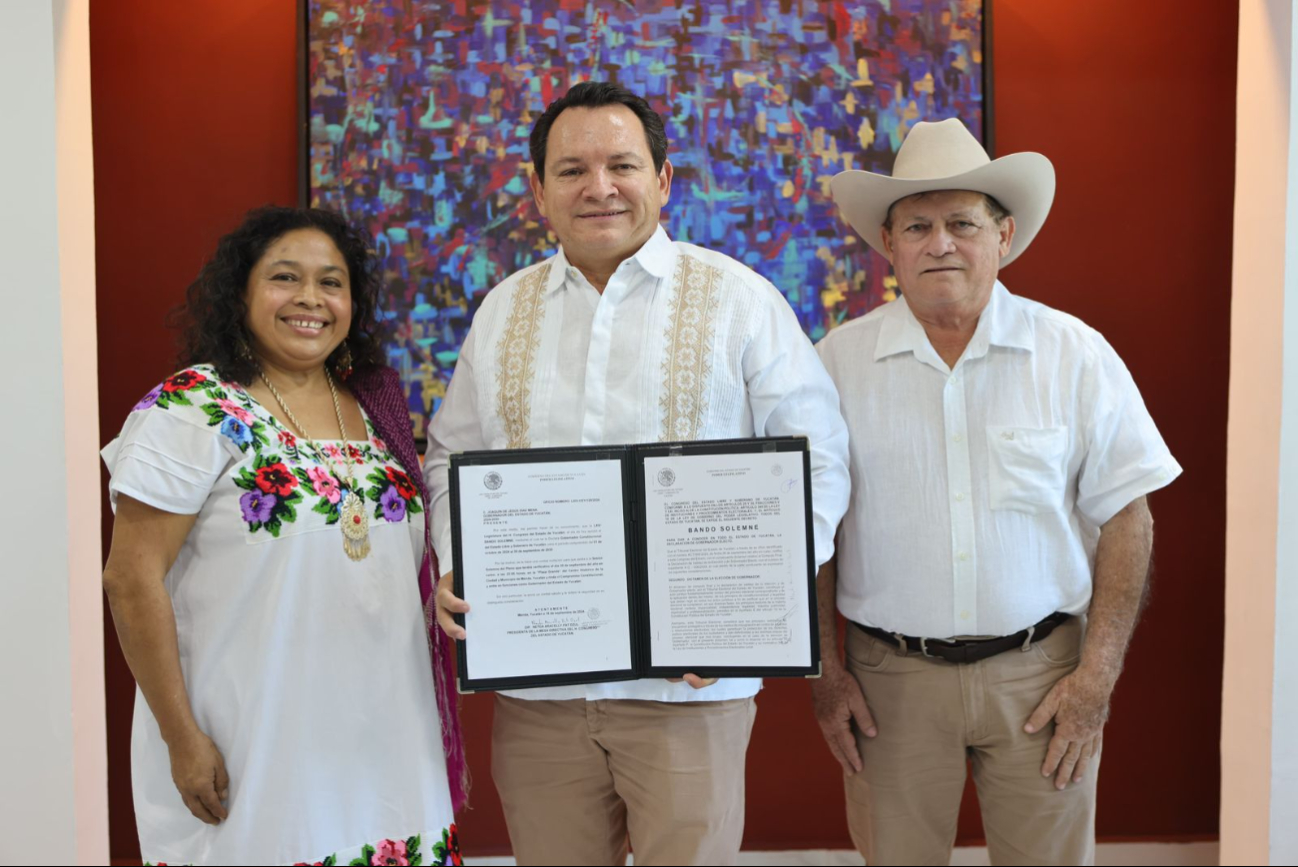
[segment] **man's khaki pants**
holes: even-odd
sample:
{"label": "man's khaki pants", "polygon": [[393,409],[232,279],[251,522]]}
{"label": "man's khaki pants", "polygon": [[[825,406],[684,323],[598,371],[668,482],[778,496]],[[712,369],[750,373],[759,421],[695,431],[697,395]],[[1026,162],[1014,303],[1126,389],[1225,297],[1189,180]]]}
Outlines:
{"label": "man's khaki pants", "polygon": [[847,665],[862,687],[879,732],[874,739],[856,734],[865,769],[845,780],[848,820],[854,843],[870,865],[949,865],[968,762],[972,765],[991,861],[995,865],[1088,865],[1094,862],[1094,815],[1099,756],[1093,758],[1081,783],[1071,783],[1061,792],[1041,771],[1054,722],[1032,736],[1023,731],[1025,722],[1054,684],[1077,667],[1084,623],[1075,616],[1025,652],[1015,649],[973,664],[954,664],[921,656],[900,656],[895,644],[880,641],[849,625],[846,641]]}
{"label": "man's khaki pants", "polygon": [[502,801],[514,855],[520,865],[621,865],[626,860],[628,832],[637,865],[736,864],[743,831],[745,755],[756,710],[754,698],[723,701],[671,703],[628,700],[531,701],[497,695],[492,744],[492,775]]}

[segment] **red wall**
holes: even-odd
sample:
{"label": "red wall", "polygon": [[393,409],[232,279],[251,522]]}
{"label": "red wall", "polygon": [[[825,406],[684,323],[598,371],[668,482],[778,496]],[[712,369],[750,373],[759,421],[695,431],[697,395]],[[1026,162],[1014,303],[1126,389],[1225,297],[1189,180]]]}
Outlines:
{"label": "red wall", "polygon": [[[91,71],[94,150],[101,437],[105,442],[115,436],[133,403],[173,368],[175,339],[162,325],[167,311],[178,303],[221,234],[231,229],[250,206],[297,203],[296,69],[293,2],[250,0],[119,0],[91,5]],[[110,850],[114,859],[139,858],[130,786],[129,744],[134,685],[105,610],[110,823]],[[104,498],[105,554],[113,517]]]}
{"label": "red wall", "polygon": [[[1054,160],[1060,180],[1054,212],[1030,253],[1003,275],[1011,289],[1078,315],[1102,331],[1127,361],[1186,476],[1152,500],[1157,522],[1157,573],[1153,606],[1137,633],[1106,735],[1098,830],[1103,837],[1178,838],[1215,835],[1217,824],[1224,536],[1225,446],[1237,3],[1100,0],[1070,4],[994,0],[994,120],[998,152],[1041,150]],[[255,0],[122,1],[91,6],[101,425],[105,440],[114,435],[132,403],[172,368],[173,341],[162,322],[221,234],[250,206],[297,199],[295,3]],[[747,848],[848,847],[839,778],[812,719],[805,683],[774,683],[765,689],[749,755]],[[110,626],[107,635],[112,851],[116,860],[138,857],[129,786],[129,732],[133,687]],[[476,789],[460,827],[470,855],[505,852],[508,844],[489,772],[490,699],[475,695],[464,702]],[[972,842],[981,836],[975,808],[967,801],[959,836]]]}
{"label": "red wall", "polygon": [[1053,159],[1060,183],[1051,216],[1029,253],[1004,272],[1007,287],[1079,316],[1104,334],[1128,365],[1184,475],[1150,500],[1156,521],[1155,574],[1151,609],[1137,631],[1106,729],[1097,821],[1101,836],[1213,835],[1217,831],[1225,553],[1225,483],[1238,3],[1184,3],[1168,0],[1043,3],[1038,0],[995,0],[994,38],[995,120],[998,153],[1037,149]]}

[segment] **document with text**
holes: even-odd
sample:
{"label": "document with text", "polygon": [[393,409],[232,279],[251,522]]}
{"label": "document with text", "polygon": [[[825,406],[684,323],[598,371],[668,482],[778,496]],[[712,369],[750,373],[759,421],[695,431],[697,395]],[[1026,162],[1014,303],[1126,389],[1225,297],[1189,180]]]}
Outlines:
{"label": "document with text", "polygon": [[471,600],[472,609],[465,617],[466,633],[492,638],[474,642],[468,673],[473,680],[540,675],[556,672],[620,671],[631,667],[629,607],[626,578],[627,545],[624,532],[622,463],[613,459],[548,463],[472,466],[460,468],[462,527],[474,528],[458,562],[465,580],[463,597]]}
{"label": "document with text", "polygon": [[819,673],[808,449],[804,437],[785,437],[626,446],[596,446],[461,453],[451,457],[450,481],[456,594],[470,603],[471,611],[460,618],[468,637],[458,646],[459,686],[465,692],[625,680],[643,677],[813,676]]}
{"label": "document with text", "polygon": [[811,665],[808,610],[812,602],[807,577],[808,547],[801,452],[767,452],[656,457],[644,459],[645,491],[644,531],[646,543],[650,659],[652,667],[729,666],[799,667]]}

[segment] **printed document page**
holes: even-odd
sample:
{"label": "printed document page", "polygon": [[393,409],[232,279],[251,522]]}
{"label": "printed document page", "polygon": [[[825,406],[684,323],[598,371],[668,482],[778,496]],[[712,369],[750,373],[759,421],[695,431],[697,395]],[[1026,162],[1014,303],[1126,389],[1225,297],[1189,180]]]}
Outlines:
{"label": "printed document page", "polygon": [[805,483],[801,451],[730,454],[707,454],[646,458],[644,465],[651,666],[736,666],[787,667],[810,665],[810,596],[808,576]]}
{"label": "printed document page", "polygon": [[632,666],[621,462],[612,460],[459,466],[463,596],[472,607],[465,620],[469,679],[483,679],[628,669]]}

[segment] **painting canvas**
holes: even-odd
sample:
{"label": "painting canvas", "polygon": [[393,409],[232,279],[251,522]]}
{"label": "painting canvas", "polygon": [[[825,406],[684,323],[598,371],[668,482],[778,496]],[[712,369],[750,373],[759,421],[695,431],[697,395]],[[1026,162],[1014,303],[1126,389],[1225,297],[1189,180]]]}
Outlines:
{"label": "painting canvas", "polygon": [[558,245],[531,202],[527,136],[548,103],[582,80],[610,80],[646,97],[666,121],[675,178],[663,221],[670,236],[724,252],[763,274],[784,294],[811,339],[895,296],[889,267],[841,221],[829,196],[829,180],[844,168],[888,172],[906,131],[917,121],[958,117],[985,141],[987,124],[986,6],[982,0],[679,0],[675,2],[619,2],[468,0],[308,0],[304,6],[305,164],[310,203],[340,211],[372,236],[383,270],[389,362],[403,374],[417,436],[441,400],[474,313],[485,294],[509,274],[553,253]]}

